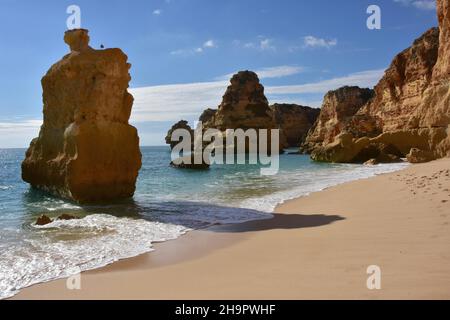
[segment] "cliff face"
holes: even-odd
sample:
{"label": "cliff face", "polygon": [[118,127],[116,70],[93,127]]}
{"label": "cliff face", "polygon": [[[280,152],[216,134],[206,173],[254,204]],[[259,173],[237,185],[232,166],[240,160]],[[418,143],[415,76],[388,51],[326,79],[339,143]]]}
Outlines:
{"label": "cliff face", "polygon": [[[433,68],[437,61],[439,44],[439,29],[435,28],[429,30],[414,42],[413,45],[396,56],[383,77],[375,87],[375,98],[365,106],[359,110],[351,126],[353,133],[360,133],[365,136],[368,133],[374,135],[383,132],[417,128],[419,124],[414,122],[411,117],[421,103],[426,90],[430,85],[433,72]],[[375,126],[368,132],[366,128],[360,125],[359,118],[366,119],[371,117]]]}
{"label": "cliff face", "polygon": [[362,89],[358,87],[344,87],[342,88],[328,92],[324,98],[320,113],[314,125],[308,134],[302,147],[302,151],[309,152],[321,146],[333,142],[336,136],[340,134],[351,120],[352,118],[369,99],[373,97],[373,90],[367,89]]}
{"label": "cliff face", "polygon": [[444,130],[447,136],[439,142],[435,142],[436,148],[433,144],[433,151],[436,157],[450,156],[450,2],[447,0],[438,0],[437,4],[439,27],[440,31],[438,57],[437,61],[433,69],[432,81],[429,87],[424,93],[424,100],[416,111],[414,115],[415,120],[420,128],[433,128],[440,136],[444,136]]}
{"label": "cliff face", "polygon": [[439,47],[438,60],[433,71],[433,80],[435,81],[448,80],[450,76],[450,10],[450,2],[447,0],[437,0],[437,12],[440,31]]}
{"label": "cliff face", "polygon": [[72,51],[60,61],[53,65],[42,80],[44,109],[44,121],[39,134],[31,143],[22,166],[22,178],[34,187],[49,191],[57,195],[81,202],[93,202],[119,198],[131,197],[134,193],[136,180],[141,164],[141,158],[137,130],[128,124],[134,98],[127,91],[130,78],[129,72],[130,65],[127,61],[127,56],[119,49],[95,50],[89,47],[88,30],[79,29],[66,32],[64,39]]}
{"label": "cliff face", "polygon": [[[414,42],[412,46],[397,55],[383,77],[375,88],[375,96],[366,104],[357,111],[355,115],[341,125],[342,135],[336,136],[331,128],[325,131],[328,135],[337,137],[331,142],[321,138],[322,145],[317,144],[309,150],[312,154],[312,158],[319,161],[348,162],[362,162],[383,154],[383,150],[390,150],[389,154],[403,157],[409,154],[408,159],[413,162],[417,159],[424,159],[413,155],[422,154],[427,154],[427,160],[450,155],[450,28],[450,6],[448,0],[437,0],[439,27],[430,29]],[[413,149],[413,154],[409,153]]]}
{"label": "cliff face", "polygon": [[297,147],[304,142],[307,134],[315,122],[321,110],[319,109],[293,104],[275,104],[270,107],[272,111],[273,117],[276,124],[280,130],[280,140],[283,146],[287,148],[290,147]]}

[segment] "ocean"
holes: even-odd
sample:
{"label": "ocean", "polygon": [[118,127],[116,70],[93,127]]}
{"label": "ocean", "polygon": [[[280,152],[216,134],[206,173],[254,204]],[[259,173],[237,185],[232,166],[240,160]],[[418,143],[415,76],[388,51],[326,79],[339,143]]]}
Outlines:
{"label": "ocean", "polygon": [[[22,181],[20,165],[24,158],[25,149],[0,149],[0,299],[13,296],[22,288],[38,283],[68,276],[75,270],[88,270],[98,268],[119,260],[152,251],[152,243],[179,238],[188,231],[219,224],[228,224],[260,219],[269,219],[275,206],[287,200],[352,180],[366,178],[382,173],[391,172],[405,168],[406,163],[367,166],[351,164],[329,164],[312,162],[307,155],[280,155],[280,172],[273,176],[261,176],[259,165],[213,165],[208,171],[195,171],[170,168],[170,149],[166,147],[142,147],[143,165],[138,178],[136,193],[132,200],[117,201],[106,206],[81,206],[73,202],[56,198],[37,190],[32,189]],[[63,213],[74,214],[82,219],[63,221],[57,221],[45,226],[34,226],[37,217],[44,213],[53,219]]]}

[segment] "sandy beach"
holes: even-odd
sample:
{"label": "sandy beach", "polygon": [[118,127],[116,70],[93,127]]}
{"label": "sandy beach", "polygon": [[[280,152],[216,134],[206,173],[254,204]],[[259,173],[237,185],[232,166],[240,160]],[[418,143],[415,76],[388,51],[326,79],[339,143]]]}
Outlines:
{"label": "sandy beach", "polygon": [[[192,232],[176,240],[155,245],[154,252],[118,262],[101,269],[81,273],[82,290],[68,290],[64,279],[36,285],[21,291],[14,299],[450,299],[450,158],[423,164],[413,165],[402,171],[344,184],[288,202],[277,207],[274,219],[219,227]],[[381,269],[381,290],[368,290],[366,286],[367,275],[366,270],[369,265],[378,265]]]}

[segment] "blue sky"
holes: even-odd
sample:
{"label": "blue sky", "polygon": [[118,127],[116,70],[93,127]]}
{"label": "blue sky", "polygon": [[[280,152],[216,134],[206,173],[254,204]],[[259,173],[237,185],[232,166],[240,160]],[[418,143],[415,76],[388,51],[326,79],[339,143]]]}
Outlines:
{"label": "blue sky", "polygon": [[[277,0],[168,0],[90,1],[72,0],[36,1],[0,0],[0,24],[3,44],[0,55],[0,147],[25,147],[33,137],[37,136],[42,119],[42,105],[40,80],[52,64],[69,52],[62,39],[66,29],[67,7],[73,4],[80,6],[82,27],[90,30],[91,46],[98,49],[102,43],[107,47],[119,47],[127,54],[132,65],[130,90],[136,99],[131,121],[139,130],[142,145],[160,145],[164,143],[163,137],[172,123],[183,118],[190,121],[196,120],[203,109],[218,106],[227,84],[227,76],[239,70],[246,69],[258,71],[270,102],[294,102],[318,107],[326,91],[345,85],[373,86],[396,54],[411,45],[412,41],[437,23],[433,0]],[[370,30],[366,27],[367,7],[372,4],[380,5],[382,16],[382,30]]]}

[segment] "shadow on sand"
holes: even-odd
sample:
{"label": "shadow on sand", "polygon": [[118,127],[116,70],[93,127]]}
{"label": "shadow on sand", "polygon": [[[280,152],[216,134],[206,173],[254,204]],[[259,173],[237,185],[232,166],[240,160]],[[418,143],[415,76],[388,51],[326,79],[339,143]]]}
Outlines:
{"label": "shadow on sand", "polygon": [[210,231],[223,232],[251,232],[271,230],[283,230],[309,228],[319,227],[333,223],[337,221],[345,220],[345,218],[337,215],[332,215],[314,214],[310,215],[294,214],[277,214],[279,213],[273,215],[273,219],[260,220],[256,220],[237,224],[220,226],[221,227],[212,227]]}
{"label": "shadow on sand", "polygon": [[[192,229],[206,229],[213,232],[249,232],[280,229],[295,229],[319,227],[343,220],[343,217],[336,215],[310,214],[283,214],[279,213],[271,214],[257,210],[224,206],[204,202],[184,201],[151,201],[127,199],[100,205],[80,205],[72,202],[59,199],[37,190],[31,189],[25,194],[23,199],[25,206],[29,208],[31,222],[35,221],[36,216],[44,213],[49,215],[53,218],[62,213],[67,213],[82,217],[93,214],[106,214],[118,217],[124,217],[136,219],[144,219],[148,221],[177,224]],[[37,204],[41,204],[43,198],[47,200],[43,201],[44,205],[53,204],[56,208],[49,212]],[[65,208],[63,204],[73,204],[75,208]]]}

